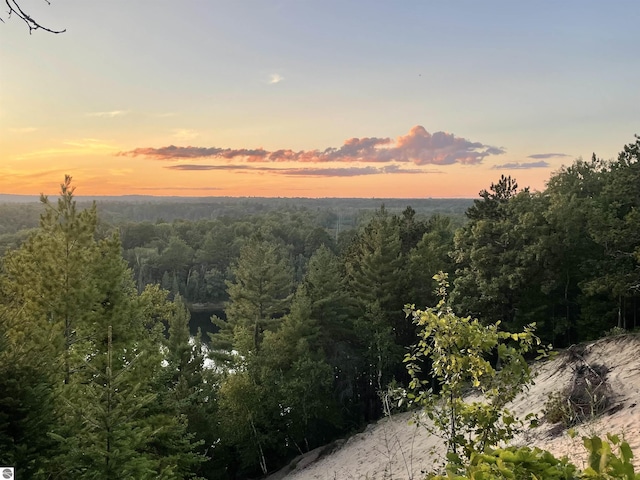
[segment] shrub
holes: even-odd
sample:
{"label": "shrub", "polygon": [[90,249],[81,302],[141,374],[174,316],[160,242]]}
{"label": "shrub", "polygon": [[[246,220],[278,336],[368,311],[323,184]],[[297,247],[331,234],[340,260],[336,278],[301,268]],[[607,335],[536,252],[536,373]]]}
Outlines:
{"label": "shrub", "polygon": [[451,454],[446,475],[429,474],[425,478],[429,480],[574,480],[582,479],[599,480],[640,480],[640,474],[636,474],[632,462],[633,454],[627,442],[622,440],[616,435],[607,435],[607,440],[602,440],[599,436],[583,437],[583,443],[589,454],[588,467],[581,471],[565,457],[558,459],[549,452],[538,448],[520,447],[513,447],[491,450],[484,453],[474,453],[469,464],[465,466]]}
{"label": "shrub", "polygon": [[623,335],[627,333],[626,329],[616,326],[615,326],[605,332],[604,335],[606,337]]}
{"label": "shrub", "polygon": [[[525,423],[504,407],[533,382],[533,375],[524,355],[540,346],[540,341],[533,333],[534,325],[527,326],[522,333],[510,333],[499,330],[499,323],[484,325],[475,319],[457,317],[447,303],[446,290],[448,286],[446,274],[441,273],[433,277],[439,284],[440,301],[437,306],[423,311],[407,306],[405,310],[419,327],[418,342],[404,358],[411,380],[406,397],[409,401],[422,407],[426,415],[433,423],[432,433],[439,434],[446,438],[448,451],[454,454],[460,453],[468,459],[473,453],[509,440],[524,427]],[[470,386],[480,394],[480,401],[468,402],[463,398]],[[421,376],[421,368],[426,359],[430,363],[429,380]],[[489,360],[492,355],[497,357],[501,368],[495,368]],[[440,389],[437,393],[431,388],[432,378],[437,382]],[[545,354],[547,350],[542,347],[538,352]]]}

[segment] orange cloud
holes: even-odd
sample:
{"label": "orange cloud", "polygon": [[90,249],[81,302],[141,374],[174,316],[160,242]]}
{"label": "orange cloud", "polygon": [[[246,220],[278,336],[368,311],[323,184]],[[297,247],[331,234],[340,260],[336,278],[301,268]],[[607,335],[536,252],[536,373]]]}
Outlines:
{"label": "orange cloud", "polygon": [[170,161],[185,159],[212,158],[251,162],[290,162],[313,163],[335,162],[364,163],[411,163],[418,165],[479,164],[486,156],[503,154],[504,149],[470,141],[445,132],[437,132],[431,135],[423,126],[415,126],[407,134],[396,139],[368,137],[347,139],[341,147],[329,147],[324,150],[294,151],[290,149],[282,149],[270,152],[261,148],[255,149],[246,148],[236,149],[213,147],[199,147],[189,146],[183,147],[172,145],[158,148],[144,147],[118,153],[119,156],[137,157],[141,156],[153,159]]}
{"label": "orange cloud", "polygon": [[402,168],[398,165],[387,165],[379,168],[371,166],[361,167],[311,168],[280,168],[248,165],[244,164],[236,165],[224,165],[180,164],[165,167],[172,170],[187,171],[232,171],[236,173],[265,172],[288,176],[307,177],[348,177],[383,174],[411,174],[434,173],[441,173],[432,171],[431,172],[420,169],[408,169]]}

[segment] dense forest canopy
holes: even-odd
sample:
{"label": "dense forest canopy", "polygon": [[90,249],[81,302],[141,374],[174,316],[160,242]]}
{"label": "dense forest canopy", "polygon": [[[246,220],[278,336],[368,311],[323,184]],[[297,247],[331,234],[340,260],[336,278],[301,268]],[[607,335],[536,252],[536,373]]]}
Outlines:
{"label": "dense forest canopy", "polygon": [[[94,201],[98,205],[100,218],[107,223],[115,224],[125,222],[170,222],[175,220],[196,221],[225,217],[238,218],[281,210],[311,210],[328,217],[324,219],[328,227],[334,227],[339,220],[344,228],[354,227],[360,219],[384,204],[389,211],[399,213],[409,205],[420,215],[444,214],[462,219],[466,210],[472,203],[472,199],[456,198],[449,199],[427,198],[414,199],[340,198],[273,198],[251,197],[164,197],[142,196],[101,196],[95,197],[75,196],[78,206],[89,207]],[[36,227],[43,209],[38,197],[0,194],[0,233],[14,233],[20,229]]]}
{"label": "dense forest canopy", "polygon": [[[70,177],[64,180],[57,203],[44,197],[41,205],[1,205],[0,230],[3,252],[0,275],[0,464],[17,465],[25,478],[253,478],[274,470],[291,457],[354,431],[383,414],[379,392],[410,380],[402,361],[408,347],[416,342],[416,327],[403,311],[404,305],[431,306],[438,304],[434,274],[448,271],[452,310],[513,332],[535,322],[537,335],[559,347],[594,338],[614,328],[631,330],[638,326],[640,286],[640,139],[636,137],[614,161],[580,160],[553,175],[542,193],[520,187],[513,178],[502,176],[473,202],[458,200],[411,204],[386,201],[371,208],[371,201],[313,200],[247,199],[156,204],[100,202],[86,206],[77,201]],[[189,331],[190,311],[203,306],[219,311],[203,334]],[[467,211],[463,222],[458,215],[461,207]]]}

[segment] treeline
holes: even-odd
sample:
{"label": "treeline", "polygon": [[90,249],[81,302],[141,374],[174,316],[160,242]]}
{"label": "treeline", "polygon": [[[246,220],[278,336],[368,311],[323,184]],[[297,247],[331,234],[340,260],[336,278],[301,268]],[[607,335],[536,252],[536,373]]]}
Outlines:
{"label": "treeline", "polygon": [[589,161],[579,160],[569,167],[563,168],[551,177],[544,192],[534,193],[527,189],[519,190],[514,180],[504,177],[488,191],[483,191],[467,213],[469,223],[456,232],[453,249],[451,253],[455,266],[454,302],[461,311],[487,321],[502,320],[507,328],[520,328],[527,323],[537,322],[539,336],[561,346],[600,336],[610,328],[632,329],[638,326],[640,282],[640,140],[637,136],[635,142],[626,146],[615,161],[605,161],[593,156]]}
{"label": "treeline", "polygon": [[[435,214],[446,215],[460,220],[471,203],[471,199],[433,199],[429,198],[415,199],[315,198],[214,197],[163,197],[141,196],[87,197],[75,196],[78,207],[89,208],[94,202],[98,205],[100,221],[109,225],[118,225],[129,222],[171,223],[176,220],[188,221],[211,220],[226,218],[238,219],[279,211],[313,211],[320,225],[339,231],[355,227],[364,218],[384,203],[389,211],[399,213],[410,203],[419,215],[428,216]],[[37,227],[43,207],[38,198],[21,195],[0,195],[0,247],[13,244],[8,236],[23,230]]]}
{"label": "treeline", "polygon": [[[580,160],[553,175],[544,193],[520,189],[513,178],[503,177],[480,196],[467,211],[463,227],[444,215],[421,216],[411,206],[398,214],[381,207],[357,228],[338,232],[311,209],[289,209],[236,218],[165,223],[125,223],[113,234],[98,219],[96,207],[78,211],[68,178],[57,206],[47,201],[40,225],[21,245],[4,255],[0,285],[0,463],[17,465],[30,478],[251,478],[275,470],[293,456],[358,429],[381,415],[380,393],[391,384],[408,381],[402,358],[416,337],[415,325],[402,311],[407,302],[420,308],[436,304],[434,273],[449,272],[452,304],[463,317],[470,314],[487,323],[500,320],[505,331],[537,322],[537,336],[561,346],[599,336],[612,328],[636,328],[640,282],[640,139],[625,147],[616,161]],[[216,331],[206,338],[189,338],[187,302],[220,304],[225,314],[212,318]]]}

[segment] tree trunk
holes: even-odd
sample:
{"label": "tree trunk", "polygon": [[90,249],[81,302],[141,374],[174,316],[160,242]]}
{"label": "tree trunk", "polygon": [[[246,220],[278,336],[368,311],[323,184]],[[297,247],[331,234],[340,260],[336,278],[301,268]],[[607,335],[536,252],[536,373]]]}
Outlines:
{"label": "tree trunk", "polygon": [[258,448],[259,457],[259,461],[261,469],[264,475],[267,475],[268,471],[266,461],[262,447],[253,421],[251,415],[249,417],[250,422]]}

